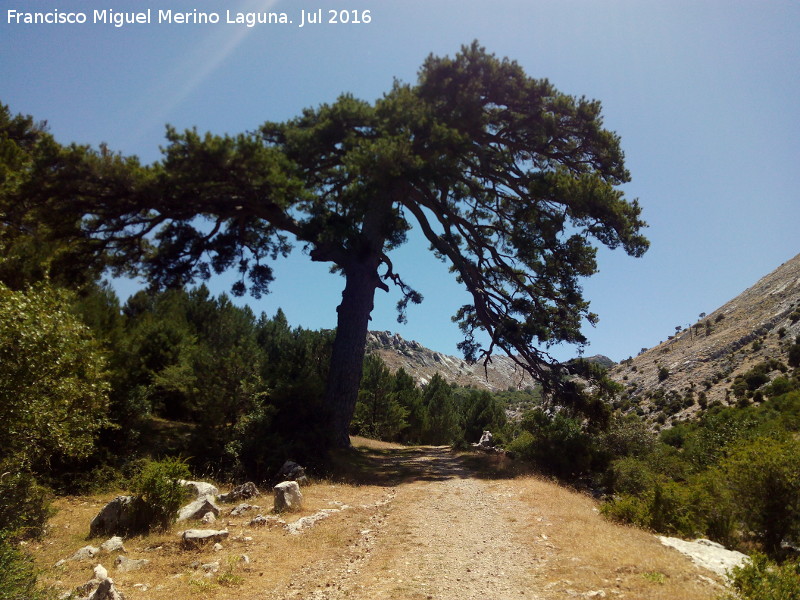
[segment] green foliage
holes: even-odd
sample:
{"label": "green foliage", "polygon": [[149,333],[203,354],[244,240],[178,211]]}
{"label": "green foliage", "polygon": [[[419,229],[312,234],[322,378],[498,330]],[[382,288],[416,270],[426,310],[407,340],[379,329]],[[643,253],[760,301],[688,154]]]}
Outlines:
{"label": "green foliage", "polygon": [[778,376],[765,388],[765,392],[768,397],[772,398],[786,394],[798,387],[797,381],[784,376]]}
{"label": "green foliage", "polygon": [[107,423],[108,389],[104,359],[89,330],[71,313],[68,294],[42,285],[24,292],[14,292],[0,284],[0,442],[4,455],[23,465],[37,464],[56,455],[71,457],[85,457],[91,452],[97,433]]}
{"label": "green foliage", "polygon": [[605,477],[608,488],[613,494],[602,509],[609,517],[663,532],[689,536],[705,536],[732,547],[755,543],[772,556],[781,556],[781,542],[795,540],[800,530],[800,473],[797,469],[800,459],[800,443],[795,435],[800,428],[800,392],[794,390],[746,408],[716,407],[706,411],[698,422],[678,425],[663,432],[657,445],[633,455],[612,460]]}
{"label": "green foliage", "polygon": [[[416,226],[438,257],[443,258],[470,296],[454,317],[465,335],[460,347],[469,361],[484,355],[480,337],[518,356],[536,378],[560,385],[562,370],[540,347],[561,342],[583,344],[582,324],[598,320],[583,297],[582,278],[596,273],[597,245],[640,256],[648,249],[639,202],[626,199],[621,186],[630,180],[617,134],[604,129],[600,102],[561,93],[546,80],[531,79],[517,62],[496,57],[474,42],[451,57],[427,57],[414,84],[398,83],[372,104],[344,94],[331,103],[301,111],[296,118],[264,124],[232,137],[169,129],[161,162],[148,167],[107,151],[54,145],[43,160],[29,160],[28,186],[14,185],[7,197],[23,207],[19,219],[42,223],[43,236],[93,253],[116,271],[139,270],[158,288],[176,288],[232,269],[239,273],[231,291],[238,296],[248,291],[257,298],[268,291],[274,275],[271,262],[291,251],[290,238],[304,246],[313,261],[327,262],[346,279],[331,367],[334,371],[325,395],[337,444],[347,445],[347,427],[357,400],[364,339],[375,290],[394,283],[403,295],[397,307],[402,321],[408,304],[422,299],[393,268],[389,253],[407,241],[407,232]],[[180,365],[204,361],[202,354],[179,358],[145,394],[165,408],[186,397],[187,385],[204,392]],[[232,373],[214,374],[213,388],[232,389]],[[179,414],[195,408],[175,403]],[[234,370],[247,367],[233,359]]]}
{"label": "green foliage", "polygon": [[644,528],[649,528],[651,520],[651,508],[649,502],[641,496],[628,494],[621,494],[614,497],[601,505],[601,513],[608,518],[619,522],[631,524]]}
{"label": "green foliage", "polygon": [[394,375],[394,392],[396,400],[406,411],[406,419],[408,426],[402,430],[397,441],[412,443],[421,443],[426,419],[426,408],[421,391],[413,378],[401,367]]}
{"label": "green foliage", "polygon": [[583,419],[569,416],[562,411],[551,414],[538,409],[524,414],[521,426],[523,433],[510,444],[509,448],[522,457],[532,462],[548,474],[567,479],[573,479],[590,471],[596,456],[595,442],[589,432],[584,426]]}
{"label": "green foliage", "polygon": [[661,383],[662,382],[668,378],[670,374],[669,370],[667,368],[663,366],[659,368],[658,373],[658,379]]}
{"label": "green foliage", "polygon": [[76,201],[87,192],[106,197],[117,197],[118,190],[111,190],[110,175],[121,170],[130,175],[138,167],[135,160],[121,158],[105,152],[98,154],[76,145],[61,147],[47,131],[46,122],[37,122],[30,116],[12,116],[7,106],[0,104],[0,213],[3,225],[0,229],[0,282],[12,289],[22,290],[31,285],[45,281],[71,289],[78,289],[95,280],[110,259],[80,234],[83,212],[80,208],[67,206],[69,200]]}
{"label": "green foliage", "polygon": [[378,355],[373,354],[366,357],[358,399],[350,429],[356,434],[377,439],[394,441],[399,439],[404,429],[408,427],[407,417],[409,412],[398,399],[395,390],[395,378]]}
{"label": "green foliage", "polygon": [[453,391],[449,384],[437,373],[423,389],[423,402],[426,412],[423,428],[423,439],[426,443],[435,444],[451,444],[457,439],[459,421]]}
{"label": "green foliage", "polygon": [[732,409],[709,410],[702,416],[699,424],[687,438],[684,448],[686,460],[697,470],[710,466],[721,459],[729,446],[754,434],[758,423],[752,411],[744,411]]}
{"label": "green foliage", "polygon": [[301,381],[255,398],[253,408],[239,419],[232,432],[231,440],[226,447],[227,458],[232,466],[224,475],[262,482],[270,480],[285,460],[292,459],[311,469],[324,468],[327,460],[327,436],[329,432],[329,425],[322,401],[322,388],[311,381],[306,385]]}
{"label": "green foliage", "polygon": [[769,554],[774,555],[780,551],[782,541],[790,539],[800,533],[800,440],[794,439],[777,440],[769,437],[759,437],[752,441],[739,445],[719,464],[737,500],[740,519],[755,535]]}
{"label": "green foliage", "polygon": [[497,395],[493,395],[487,391],[467,390],[456,396],[461,412],[462,418],[463,438],[466,443],[475,443],[479,441],[484,430],[492,431],[494,443],[502,445],[504,441],[504,435],[507,425],[507,419],[504,404]]}
{"label": "green foliage", "polygon": [[186,488],[179,483],[179,479],[187,479],[191,476],[188,467],[183,460],[176,458],[167,458],[160,461],[148,461],[131,482],[131,490],[137,497],[137,523],[145,530],[158,529],[165,530],[177,519],[177,512],[187,498]]}
{"label": "green foliage", "polygon": [[642,495],[649,490],[653,489],[661,477],[649,462],[633,456],[629,456],[613,461],[610,471],[612,488],[619,494],[634,496]]}
{"label": "green foliage", "polygon": [[790,366],[795,368],[800,367],[800,343],[795,343],[789,348],[787,361]]}
{"label": "green foliage", "polygon": [[686,537],[705,535],[722,542],[731,542],[735,522],[733,518],[729,494],[718,478],[711,481],[696,479],[683,483],[671,480],[652,470],[646,462],[633,459],[625,459],[614,464],[618,494],[602,505],[602,513],[617,521],[630,523],[659,532]]}
{"label": "green foliage", "polygon": [[4,531],[0,531],[0,600],[50,600],[56,596],[49,591],[38,588],[36,584],[37,573],[32,559],[17,548],[9,535]]}
{"label": "green foliage", "polygon": [[771,561],[763,554],[758,553],[751,555],[749,562],[740,567],[735,567],[731,574],[731,585],[735,591],[724,594],[719,600],[797,600],[800,589],[800,563],[796,560],[777,564]]}
{"label": "green foliage", "polygon": [[[329,416],[322,402],[333,338],[332,332],[316,332],[300,329],[291,330],[279,317],[277,326],[282,342],[280,359],[274,362],[266,361],[261,368],[264,391],[254,394],[250,401],[250,407],[242,413],[231,430],[225,449],[223,464],[229,465],[225,475],[267,482],[287,458],[298,461],[308,467],[323,467],[327,459],[326,449],[329,432]],[[271,337],[261,328],[272,329],[270,322],[263,318],[259,322],[258,340],[261,347],[269,346]]]}
{"label": "green foliage", "polygon": [[[0,524],[0,600],[43,600],[53,595],[36,587],[36,572],[30,559],[16,547],[17,539],[41,535],[50,512],[50,491],[39,483],[43,477],[51,477],[61,461],[85,459],[91,452],[100,429],[107,424],[108,386],[104,358],[97,343],[72,311],[73,296],[43,283],[21,291],[13,291],[0,283],[0,448]],[[9,264],[0,257],[0,272]],[[0,147],[6,141],[0,136]]]}
{"label": "green foliage", "polygon": [[623,416],[615,415],[611,420],[608,428],[599,434],[600,444],[603,450],[613,457],[642,456],[650,454],[654,449],[656,440],[654,435],[643,421],[634,415]]}
{"label": "green foliage", "polygon": [[23,469],[16,463],[12,461],[5,461],[0,466],[0,522],[6,535],[16,538],[37,537],[43,534],[47,519],[53,514],[50,508],[51,494],[49,490],[38,483],[33,473]]}

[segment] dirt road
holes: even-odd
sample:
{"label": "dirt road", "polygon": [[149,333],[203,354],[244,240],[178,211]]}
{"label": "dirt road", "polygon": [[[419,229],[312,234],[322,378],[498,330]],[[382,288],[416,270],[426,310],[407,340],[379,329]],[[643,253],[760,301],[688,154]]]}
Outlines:
{"label": "dirt road", "polygon": [[[664,551],[647,533],[621,528],[635,540],[648,546],[647,552],[635,548],[632,556],[621,546],[611,544],[599,550],[610,562],[597,565],[596,548],[582,553],[579,548],[605,542],[594,539],[595,531],[581,524],[602,522],[592,500],[540,480],[529,480],[527,486],[514,479],[494,479],[477,473],[461,458],[446,448],[428,447],[383,453],[381,469],[386,479],[399,482],[389,488],[385,502],[376,507],[367,524],[339,559],[306,565],[300,575],[276,597],[310,600],[370,599],[437,600],[489,600],[578,598],[712,598],[719,589],[713,581],[680,557]],[[654,566],[648,552],[662,562]]]}
{"label": "dirt road", "polygon": [[[281,515],[287,525],[271,514],[272,525],[257,524],[256,513],[270,514],[271,498],[262,497],[240,515],[225,505],[216,526],[231,532],[221,547],[183,548],[179,542],[183,522],[169,530],[124,540],[128,558],[149,560],[146,570],[122,571],[114,568],[115,554],[101,553],[98,557],[63,561],[85,545],[89,522],[117,492],[97,496],[59,498],[45,538],[29,545],[42,572],[41,582],[66,593],[86,583],[98,562],[105,565],[128,600],[440,600],[548,600],[606,598],[637,600],[714,600],[720,593],[719,580],[646,532],[614,524],[601,517],[595,500],[535,475],[510,477],[515,463],[481,454],[457,454],[444,447],[402,447],[364,441],[350,452],[336,457],[335,478],[303,487],[304,506],[301,512]],[[98,546],[105,540],[99,538],[89,541]]]}

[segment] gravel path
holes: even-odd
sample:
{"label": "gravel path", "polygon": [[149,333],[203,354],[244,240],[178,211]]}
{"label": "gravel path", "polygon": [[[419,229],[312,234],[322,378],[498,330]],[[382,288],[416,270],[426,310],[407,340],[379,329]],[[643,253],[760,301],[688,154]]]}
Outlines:
{"label": "gravel path", "polygon": [[411,456],[404,455],[391,459],[402,462],[398,467],[417,474],[407,482],[396,487],[386,503],[375,507],[368,524],[336,564],[317,564],[305,571],[284,594],[286,598],[321,600],[392,598],[407,600],[506,600],[525,598],[535,600],[540,597],[534,593],[533,575],[546,559],[547,547],[527,545],[515,531],[514,525],[524,508],[511,489],[502,482],[477,479],[447,448],[430,448]]}

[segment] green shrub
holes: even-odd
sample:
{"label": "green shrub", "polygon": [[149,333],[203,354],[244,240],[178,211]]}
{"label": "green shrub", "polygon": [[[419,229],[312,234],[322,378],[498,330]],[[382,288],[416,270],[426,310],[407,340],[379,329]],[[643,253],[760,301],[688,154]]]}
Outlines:
{"label": "green shrub", "polygon": [[602,448],[614,458],[628,456],[643,456],[653,451],[656,441],[656,437],[642,420],[631,416],[624,417],[616,416],[611,419],[608,429],[599,436],[599,441]]}
{"label": "green shrub", "polygon": [[796,343],[789,348],[788,356],[787,361],[790,367],[800,367],[800,344]]}
{"label": "green shrub", "polygon": [[131,490],[137,497],[138,505],[137,523],[144,529],[167,529],[176,519],[178,510],[186,500],[187,494],[186,490],[177,480],[190,477],[189,469],[183,460],[176,458],[168,458],[161,461],[148,461],[144,467],[134,478],[131,484]]}
{"label": "green shrub", "polygon": [[560,412],[552,416],[539,409],[525,413],[521,425],[524,432],[507,447],[522,458],[531,462],[548,474],[565,479],[570,479],[588,473],[597,457],[595,440],[584,428],[582,419],[568,416]]}
{"label": "green shrub", "polygon": [[769,382],[769,378],[767,374],[762,372],[759,370],[753,369],[745,374],[745,380],[747,384],[748,389],[752,391],[756,390],[763,385]]}
{"label": "green shrub", "polygon": [[32,559],[16,548],[8,532],[0,531],[0,600],[47,600],[54,597],[49,591],[38,589],[36,585],[36,571]]}
{"label": "green shrub", "polygon": [[653,489],[656,483],[658,476],[646,462],[640,459],[633,457],[626,457],[613,462],[610,470],[611,474],[611,487],[615,493],[634,495],[641,495],[648,491]]}
{"label": "green shrub", "polygon": [[261,482],[270,481],[285,460],[291,459],[302,464],[308,469],[325,470],[329,456],[327,451],[329,429],[326,417],[327,413],[322,401],[322,380],[309,377],[294,384],[283,384],[271,392],[256,395],[252,409],[240,418],[232,430],[231,440],[226,447],[226,461],[231,465],[225,470],[228,476]]}
{"label": "green shrub", "polygon": [[729,547],[736,545],[737,525],[733,498],[724,475],[717,469],[709,469],[693,477],[687,482],[689,499],[691,506],[692,521],[697,532],[717,542]]}
{"label": "green shrub", "polygon": [[670,373],[668,369],[667,368],[663,366],[659,368],[658,375],[658,380],[661,382],[665,380],[669,377]]}
{"label": "green shrub", "polygon": [[22,469],[17,465],[7,461],[0,464],[0,519],[0,523],[6,534],[15,538],[34,537],[39,536],[43,531],[47,520],[51,514],[50,503],[51,495],[49,490],[39,484],[31,473]]}
{"label": "green shrub", "polygon": [[104,360],[99,347],[88,330],[71,311],[69,294],[43,285],[21,292],[11,291],[0,283],[0,445],[4,455],[25,466],[47,463],[55,456],[79,458],[88,456],[92,450],[96,434],[107,424],[108,386]]}
{"label": "green shrub", "polygon": [[636,525],[642,527],[649,527],[650,519],[650,514],[649,507],[645,499],[637,496],[626,494],[621,494],[604,503],[601,507],[601,513],[608,518],[619,522]]}
{"label": "green shrub", "polygon": [[535,440],[532,434],[528,431],[524,431],[507,445],[507,451],[512,453],[517,458],[522,460],[531,461],[535,458]]}
{"label": "green shrub", "polygon": [[771,398],[785,394],[795,389],[795,385],[789,377],[781,376],[777,376],[765,389],[766,395]]}
{"label": "green shrub", "polygon": [[619,478],[617,482],[619,493],[601,506],[601,512],[611,519],[635,525],[659,532],[687,537],[705,536],[722,543],[730,544],[734,541],[735,522],[729,495],[721,479],[704,476],[686,484],[670,481],[652,471],[643,462],[632,459],[623,459],[614,465]]}
{"label": "green shrub", "polygon": [[771,562],[764,554],[754,554],[749,563],[741,567],[735,567],[731,574],[731,584],[736,593],[725,593],[719,600],[797,600],[800,595],[800,561],[787,561],[781,565]]}
{"label": "green shrub", "polygon": [[649,500],[649,510],[650,516],[649,527],[656,531],[679,535],[683,537],[693,537],[703,529],[703,525],[698,518],[695,493],[692,488],[673,481],[657,483],[652,492],[646,496]]}
{"label": "green shrub", "polygon": [[743,524],[752,532],[768,554],[775,557],[780,553],[782,541],[800,532],[800,440],[794,439],[778,440],[766,437],[760,437],[736,447],[729,456],[721,461],[721,469],[727,479],[736,502],[736,509]]}

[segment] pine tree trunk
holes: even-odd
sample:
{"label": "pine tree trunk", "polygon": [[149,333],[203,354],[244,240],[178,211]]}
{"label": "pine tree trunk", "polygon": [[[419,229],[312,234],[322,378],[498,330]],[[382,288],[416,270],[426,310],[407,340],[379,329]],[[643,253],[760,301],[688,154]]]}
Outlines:
{"label": "pine tree trunk", "polygon": [[358,263],[345,269],[346,285],[342,295],[342,301],[337,309],[338,317],[336,334],[333,345],[325,401],[331,421],[331,442],[334,447],[346,448],[350,447],[349,428],[358,396],[366,345],[366,339],[370,317],[374,304],[374,294],[379,282],[377,271],[377,262],[371,261],[367,264]]}

